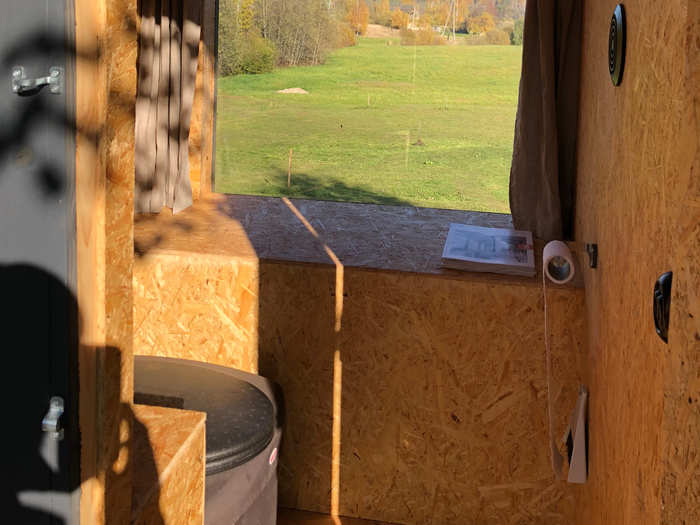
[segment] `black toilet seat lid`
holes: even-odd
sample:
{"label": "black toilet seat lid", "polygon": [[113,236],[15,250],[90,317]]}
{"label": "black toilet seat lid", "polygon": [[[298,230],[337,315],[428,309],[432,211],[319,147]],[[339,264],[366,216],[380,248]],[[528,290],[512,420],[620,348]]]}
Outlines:
{"label": "black toilet seat lid", "polygon": [[233,377],[216,368],[200,366],[195,362],[185,360],[136,356],[134,370],[135,390],[134,403],[206,412],[206,475],[231,469],[244,463],[262,451],[271,441],[274,431],[274,408],[267,396],[257,388],[249,383]]}

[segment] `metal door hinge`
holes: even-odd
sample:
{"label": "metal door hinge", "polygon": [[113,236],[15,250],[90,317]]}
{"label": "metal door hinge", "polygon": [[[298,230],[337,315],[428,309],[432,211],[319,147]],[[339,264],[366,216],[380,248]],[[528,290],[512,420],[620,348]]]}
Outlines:
{"label": "metal door hinge", "polygon": [[36,78],[27,78],[23,66],[15,66],[12,70],[11,88],[14,93],[21,94],[29,94],[37,92],[44,86],[49,86],[49,92],[52,94],[59,94],[63,93],[64,87],[64,71],[62,67],[53,66],[49,70],[49,76]]}
{"label": "metal door hinge", "polygon": [[47,432],[51,438],[59,441],[63,439],[64,435],[61,419],[64,413],[64,399],[58,396],[53,396],[50,400],[49,409],[42,421],[42,431]]}

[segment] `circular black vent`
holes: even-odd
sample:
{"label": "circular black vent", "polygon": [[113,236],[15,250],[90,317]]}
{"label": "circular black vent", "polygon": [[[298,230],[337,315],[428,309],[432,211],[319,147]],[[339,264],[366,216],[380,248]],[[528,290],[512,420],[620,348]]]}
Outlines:
{"label": "circular black vent", "polygon": [[618,4],[613,14],[610,25],[608,58],[609,70],[613,84],[617,86],[621,84],[624,67],[626,40],[626,27],[624,5]]}

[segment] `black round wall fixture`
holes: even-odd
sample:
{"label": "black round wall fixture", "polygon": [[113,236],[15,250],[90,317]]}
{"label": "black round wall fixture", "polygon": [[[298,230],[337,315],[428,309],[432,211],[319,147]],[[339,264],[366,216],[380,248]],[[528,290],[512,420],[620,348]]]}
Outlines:
{"label": "black round wall fixture", "polygon": [[624,6],[622,4],[618,4],[615,9],[610,24],[608,58],[609,70],[613,84],[617,86],[621,84],[624,67],[626,48],[626,22]]}

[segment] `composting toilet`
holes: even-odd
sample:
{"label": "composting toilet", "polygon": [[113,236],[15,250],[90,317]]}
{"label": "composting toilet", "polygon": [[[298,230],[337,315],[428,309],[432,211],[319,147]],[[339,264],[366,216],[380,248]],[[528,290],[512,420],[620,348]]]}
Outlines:
{"label": "composting toilet", "polygon": [[179,359],[157,357],[135,356],[135,370],[134,403],[206,412],[206,450],[205,525],[272,525],[276,523],[277,501],[277,458],[282,431],[279,422],[275,385],[263,377],[226,367]]}

